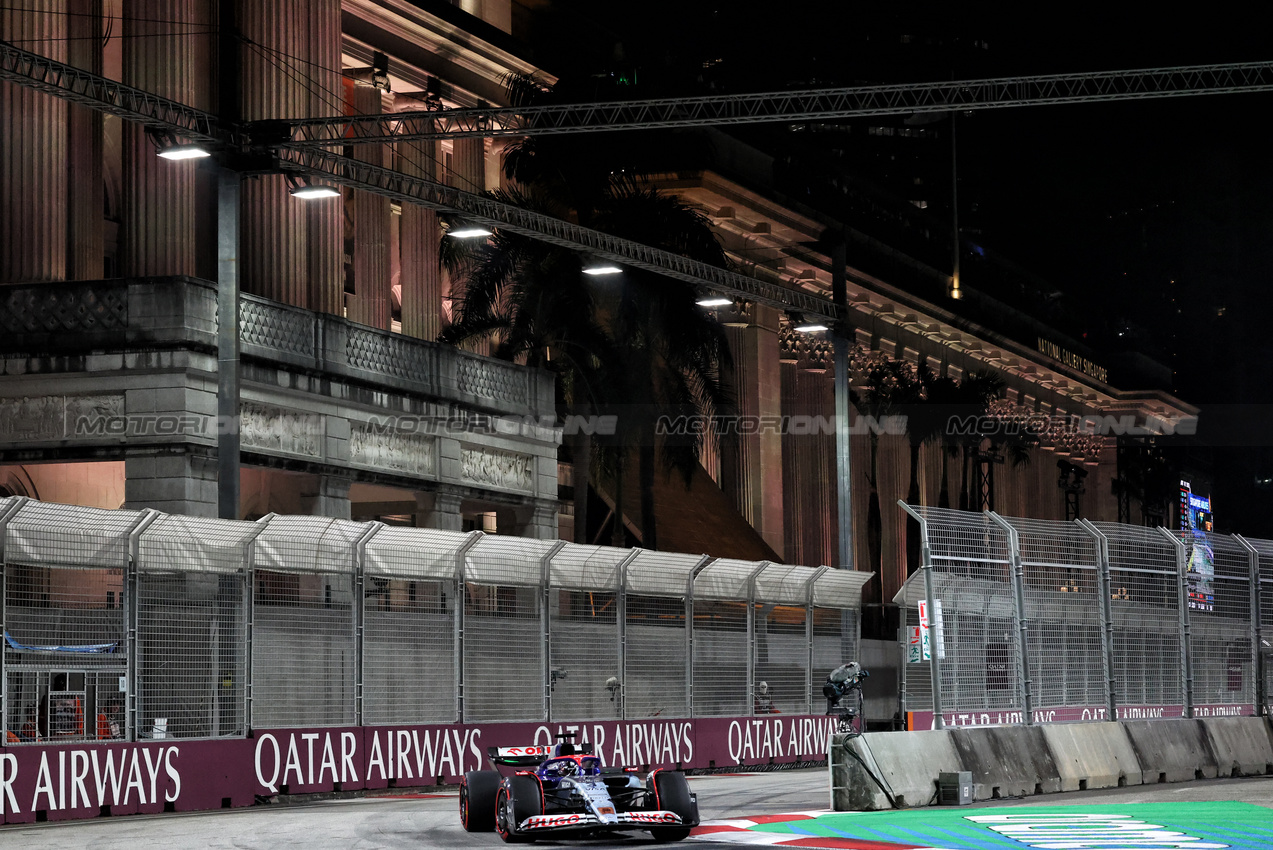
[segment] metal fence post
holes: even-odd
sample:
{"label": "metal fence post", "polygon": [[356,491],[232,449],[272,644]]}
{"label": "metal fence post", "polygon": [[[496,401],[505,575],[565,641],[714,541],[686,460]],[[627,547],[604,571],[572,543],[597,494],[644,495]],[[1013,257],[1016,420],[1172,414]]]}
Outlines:
{"label": "metal fence post", "polygon": [[1250,606],[1252,622],[1251,638],[1252,668],[1256,677],[1255,699],[1256,703],[1255,712],[1257,716],[1264,716],[1267,697],[1265,681],[1264,658],[1261,648],[1263,644],[1263,639],[1259,552],[1250,542],[1240,535],[1235,534],[1234,537],[1248,554],[1251,594]]}
{"label": "metal fence post", "polygon": [[756,701],[755,694],[755,672],[757,643],[756,638],[757,631],[755,622],[756,614],[755,592],[756,580],[759,574],[773,562],[767,561],[761,561],[759,566],[751,572],[746,581],[748,614],[747,621],[748,660],[746,675],[746,690],[751,704],[747,711],[749,715],[754,713]]}
{"label": "metal fence post", "polygon": [[1117,690],[1116,667],[1114,661],[1114,627],[1111,602],[1113,594],[1110,578],[1110,568],[1108,538],[1092,523],[1085,519],[1077,519],[1075,523],[1094,539],[1096,553],[1096,563],[1100,604],[1102,652],[1106,678],[1107,720],[1117,721]]}
{"label": "metal fence post", "polygon": [[898,500],[898,504],[919,523],[921,535],[921,568],[924,572],[925,590],[930,620],[931,639],[930,644],[930,671],[935,730],[944,728],[941,694],[941,673],[937,639],[935,595],[932,576],[932,559],[926,520],[915,510],[902,500]]}
{"label": "metal fence post", "polygon": [[473,530],[456,550],[455,579],[455,611],[453,649],[453,661],[456,705],[455,710],[455,722],[464,722],[465,709],[464,686],[464,615],[466,599],[465,563],[468,551],[479,542],[484,533],[479,530]]}
{"label": "metal fence post", "polygon": [[257,522],[257,528],[245,547],[245,560],[240,598],[243,612],[243,665],[242,672],[244,685],[242,697],[243,727],[245,736],[250,735],[253,728],[252,705],[253,671],[253,641],[255,578],[255,561],[256,539],[265,531],[265,526],[275,514],[271,513]]}
{"label": "metal fence post", "polygon": [[136,699],[139,688],[137,635],[138,629],[138,589],[137,566],[139,558],[140,534],[162,514],[156,510],[146,509],[128,532],[128,555],[124,579],[124,610],[126,649],[127,689],[125,696],[126,740],[136,740]]}
{"label": "metal fence post", "polygon": [[627,676],[626,659],[627,585],[627,569],[643,550],[638,548],[633,550],[619,562],[617,569],[616,611],[618,634],[617,656],[619,685],[615,698],[618,702],[617,711],[619,719],[626,719],[626,684]]}
{"label": "metal fence post", "polygon": [[1018,672],[1024,709],[1024,725],[1033,725],[1033,686],[1029,659],[1028,620],[1026,615],[1024,585],[1024,573],[1017,530],[996,513],[987,510],[984,514],[1005,532],[1009,544],[1012,575],[1012,583],[1018,627],[1017,641],[1018,645],[1017,660]]}
{"label": "metal fence post", "polygon": [[817,580],[831,567],[824,565],[817,568],[813,574],[806,582],[806,618],[805,625],[807,660],[807,669],[810,682],[806,690],[806,705],[808,714],[813,714],[813,705],[814,637],[813,627],[815,595],[815,587]]}
{"label": "metal fence post", "polygon": [[1192,655],[1192,639],[1189,606],[1187,567],[1188,552],[1182,539],[1162,526],[1157,530],[1173,544],[1176,555],[1176,564],[1180,629],[1182,635],[1180,664],[1184,691],[1184,716],[1190,718],[1194,716]]}
{"label": "metal fence post", "polygon": [[384,527],[383,523],[376,521],[369,524],[368,529],[359,537],[354,546],[353,581],[353,589],[354,603],[352,609],[354,633],[354,726],[362,726],[364,714],[365,614],[365,549],[370,540]]}
{"label": "metal fence post", "polygon": [[541,596],[541,639],[544,662],[542,669],[543,675],[543,719],[552,720],[552,693],[554,682],[552,671],[551,636],[550,615],[551,595],[550,576],[552,559],[567,543],[559,540],[540,558]]}
{"label": "metal fence post", "polygon": [[685,610],[686,632],[686,658],[685,662],[687,713],[688,717],[694,717],[694,631],[693,627],[694,583],[697,576],[703,569],[715,559],[705,554],[696,565],[688,572],[687,579]]}
{"label": "metal fence post", "polygon": [[[7,623],[7,565],[4,552],[7,525],[29,499],[19,496],[0,517],[0,622]],[[4,648],[0,645],[0,716],[5,724],[9,724],[8,701],[8,683]]]}
{"label": "metal fence post", "polygon": [[[256,728],[254,714],[255,707],[254,696],[255,645],[254,638],[256,585],[255,578],[255,540],[264,531],[263,527],[253,539],[251,562],[249,566],[248,585],[245,597],[245,603],[247,607],[246,620],[246,668],[245,701],[246,706],[245,723],[249,733]],[[277,515],[274,511],[256,520],[256,523],[264,527]]]}

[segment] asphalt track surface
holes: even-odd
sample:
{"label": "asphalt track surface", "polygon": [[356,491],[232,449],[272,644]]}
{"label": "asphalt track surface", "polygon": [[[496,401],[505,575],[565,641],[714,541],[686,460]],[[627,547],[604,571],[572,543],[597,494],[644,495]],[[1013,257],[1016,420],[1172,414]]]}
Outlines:
{"label": "asphalt track surface", "polygon": [[[1190,782],[991,801],[963,808],[934,808],[895,813],[828,813],[828,778],[825,769],[690,778],[691,788],[697,794],[704,826],[682,846],[683,850],[737,850],[740,844],[839,848],[942,847],[951,850],[1028,850],[1032,845],[987,830],[979,836],[951,826],[970,815],[1089,811],[1117,812],[1125,819],[1172,813],[1180,823],[1221,824],[1234,839],[1218,842],[1213,831],[1191,839],[1200,848],[1220,843],[1238,850],[1273,849],[1273,777]],[[201,813],[131,816],[29,825],[0,826],[0,847],[112,850],[151,848],[231,848],[235,850],[337,850],[378,850],[382,848],[493,850],[504,845],[495,834],[467,834],[459,826],[456,790],[444,789],[409,795],[356,797]],[[540,841],[537,846],[573,848],[652,848],[657,845],[643,832],[606,841]],[[935,834],[946,839],[939,844],[919,840]],[[1175,804],[1143,808],[1137,804]]]}

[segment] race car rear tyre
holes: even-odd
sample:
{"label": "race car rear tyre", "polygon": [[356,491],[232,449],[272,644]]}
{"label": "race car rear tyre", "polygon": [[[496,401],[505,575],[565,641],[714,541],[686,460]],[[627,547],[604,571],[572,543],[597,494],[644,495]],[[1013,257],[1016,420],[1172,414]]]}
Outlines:
{"label": "race car rear tyre", "polygon": [[[691,798],[687,780],[683,773],[660,771],[654,775],[655,804],[657,808],[675,813],[686,823],[691,823],[697,819],[695,808]],[[691,827],[686,826],[651,828],[650,832],[657,842],[681,841],[690,834]]]}
{"label": "race car rear tyre", "polygon": [[497,793],[495,806],[496,816],[495,828],[502,840],[508,843],[527,843],[535,841],[533,836],[514,833],[515,825],[523,823],[526,819],[543,813],[542,789],[538,780],[528,776],[512,776],[508,784],[511,789],[511,800],[505,786],[501,785]]}
{"label": "race car rear tyre", "polygon": [[460,817],[463,828],[469,832],[489,832],[495,828],[496,805],[496,795],[500,786],[501,776],[497,771],[468,771],[462,779],[459,794]]}

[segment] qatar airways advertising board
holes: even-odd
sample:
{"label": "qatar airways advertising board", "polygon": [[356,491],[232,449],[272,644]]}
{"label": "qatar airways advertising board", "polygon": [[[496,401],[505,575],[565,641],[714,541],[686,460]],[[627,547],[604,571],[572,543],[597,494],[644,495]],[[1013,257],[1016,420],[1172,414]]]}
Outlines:
{"label": "qatar airways advertising board", "polygon": [[466,771],[485,768],[487,747],[552,744],[557,733],[573,731],[577,743],[592,745],[604,765],[692,769],[823,761],[837,719],[823,716],[767,715],[763,717],[672,719],[552,723],[458,724],[440,725],[259,730],[247,739],[207,741],[150,741],[137,743],[12,746],[0,749],[0,815],[6,823],[83,818],[101,815],[203,810],[252,805],[258,796],[346,790],[456,784]]}

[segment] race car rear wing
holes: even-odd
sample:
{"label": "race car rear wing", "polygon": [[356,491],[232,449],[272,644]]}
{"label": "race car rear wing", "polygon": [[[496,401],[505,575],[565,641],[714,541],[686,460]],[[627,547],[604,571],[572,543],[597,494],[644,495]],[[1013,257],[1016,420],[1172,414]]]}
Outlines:
{"label": "race car rear wing", "polygon": [[[538,745],[519,747],[487,747],[488,756],[492,764],[519,767],[535,766],[559,754],[554,746]],[[574,745],[572,755],[591,755],[595,752],[591,744]]]}

